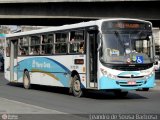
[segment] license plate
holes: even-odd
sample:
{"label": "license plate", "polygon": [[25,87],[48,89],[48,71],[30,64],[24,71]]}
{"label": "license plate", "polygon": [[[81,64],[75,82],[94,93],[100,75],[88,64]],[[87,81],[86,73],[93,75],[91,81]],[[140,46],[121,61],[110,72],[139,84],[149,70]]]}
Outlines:
{"label": "license plate", "polygon": [[136,85],[136,82],[134,81],[128,81],[127,84],[130,85]]}

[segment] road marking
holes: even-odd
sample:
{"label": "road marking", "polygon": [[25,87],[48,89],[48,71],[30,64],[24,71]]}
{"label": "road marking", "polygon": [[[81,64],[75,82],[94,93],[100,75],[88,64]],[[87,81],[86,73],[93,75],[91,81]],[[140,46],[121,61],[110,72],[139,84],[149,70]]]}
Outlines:
{"label": "road marking", "polygon": [[[45,115],[43,114],[47,115],[51,115],[52,119],[54,119],[54,117],[57,119],[64,119],[64,118],[68,120],[68,119],[73,120],[88,120],[88,117],[90,116],[79,116],[75,114],[76,115],[72,114],[66,113],[54,110],[41,107],[34,105],[21,102],[13,100],[11,100],[4,98],[0,97],[0,114],[5,115],[10,115],[10,114],[14,116],[14,114],[18,114],[18,115],[20,114],[25,115],[25,114],[36,115],[40,114]],[[34,111],[36,110],[38,109],[38,111]],[[17,104],[18,104],[20,105],[17,106]],[[30,112],[27,112],[28,110]],[[25,111],[26,109],[27,111]],[[54,116],[55,114],[56,116]],[[23,117],[22,115],[21,117]],[[36,116],[32,116],[34,117]],[[18,110],[17,108],[18,107]],[[24,111],[26,112],[23,112]],[[25,119],[25,116],[24,117]],[[47,116],[46,117],[47,119]]]}
{"label": "road marking", "polygon": [[[49,109],[34,105],[21,102],[13,100],[8,100],[10,99],[0,97],[0,101],[3,101],[1,102],[5,101],[7,104],[7,102],[13,104],[11,105],[15,104],[19,104],[26,107],[33,109],[36,109],[40,111],[43,110],[45,111],[45,114],[52,114],[50,113],[55,114],[69,114],[67,113],[62,112],[55,110]],[[7,109],[7,107],[3,108],[6,109]],[[2,104],[3,104],[3,103],[2,102]],[[34,114],[34,113],[33,112],[33,114]]]}

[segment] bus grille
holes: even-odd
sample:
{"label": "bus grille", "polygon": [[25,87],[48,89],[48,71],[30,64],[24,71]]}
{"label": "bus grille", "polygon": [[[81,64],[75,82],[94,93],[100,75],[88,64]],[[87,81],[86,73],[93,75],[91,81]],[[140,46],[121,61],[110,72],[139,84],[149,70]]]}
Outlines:
{"label": "bus grille", "polygon": [[145,76],[118,76],[118,78],[143,78]]}

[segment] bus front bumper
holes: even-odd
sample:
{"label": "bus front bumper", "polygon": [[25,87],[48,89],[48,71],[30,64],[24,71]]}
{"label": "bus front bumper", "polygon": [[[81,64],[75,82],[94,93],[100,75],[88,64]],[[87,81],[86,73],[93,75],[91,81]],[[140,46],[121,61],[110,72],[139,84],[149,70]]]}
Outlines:
{"label": "bus front bumper", "polygon": [[98,88],[99,90],[104,89],[116,89],[129,90],[133,90],[145,88],[153,88],[155,85],[155,75],[152,75],[152,76],[147,79],[148,80],[144,79],[140,79],[136,80],[132,79],[128,80],[118,80],[109,78],[105,76],[104,76],[99,79],[99,83]]}

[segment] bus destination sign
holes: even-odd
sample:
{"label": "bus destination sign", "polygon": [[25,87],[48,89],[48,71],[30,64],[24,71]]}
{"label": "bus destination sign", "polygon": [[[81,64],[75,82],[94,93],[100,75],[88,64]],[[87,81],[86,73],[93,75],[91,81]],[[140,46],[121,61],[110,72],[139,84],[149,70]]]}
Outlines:
{"label": "bus destination sign", "polygon": [[114,29],[119,30],[135,30],[133,29],[138,30],[151,30],[151,25],[149,23],[136,21],[107,21],[106,23],[106,21],[102,23],[102,31],[105,32],[111,30],[116,30]]}
{"label": "bus destination sign", "polygon": [[126,28],[137,29],[143,27],[139,25],[141,24],[135,23],[117,23],[113,25],[115,26],[113,27],[118,28]]}

